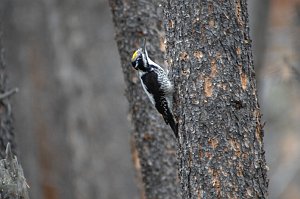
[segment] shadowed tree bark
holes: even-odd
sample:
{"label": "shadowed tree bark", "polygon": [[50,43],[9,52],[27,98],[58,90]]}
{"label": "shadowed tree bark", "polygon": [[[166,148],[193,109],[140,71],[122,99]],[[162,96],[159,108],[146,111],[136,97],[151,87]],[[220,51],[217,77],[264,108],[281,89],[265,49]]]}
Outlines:
{"label": "shadowed tree bark", "polygon": [[157,1],[148,1],[136,0],[132,1],[120,0],[110,0],[116,31],[116,39],[120,54],[125,81],[127,88],[125,94],[129,102],[129,114],[133,124],[132,141],[132,154],[135,167],[137,171],[140,182],[140,187],[143,198],[160,198],[164,199],[171,198],[179,198],[178,193],[176,150],[176,140],[169,126],[167,126],[160,115],[153,107],[151,103],[142,89],[137,73],[131,66],[131,58],[133,51],[140,47],[144,38],[146,38],[148,43],[147,48],[149,52],[149,56],[159,63],[163,63],[164,53],[165,53],[164,32],[162,24],[163,12]]}
{"label": "shadowed tree bark", "polygon": [[206,0],[189,2],[183,1],[168,0],[166,5],[165,14],[168,62],[172,67],[173,77],[175,84],[177,100],[175,102],[176,114],[179,118],[180,152],[180,178],[182,194],[182,198],[266,198],[268,185],[267,170],[263,146],[263,133],[260,110],[258,102],[251,48],[251,41],[249,37],[248,17],[246,0],[214,1]]}

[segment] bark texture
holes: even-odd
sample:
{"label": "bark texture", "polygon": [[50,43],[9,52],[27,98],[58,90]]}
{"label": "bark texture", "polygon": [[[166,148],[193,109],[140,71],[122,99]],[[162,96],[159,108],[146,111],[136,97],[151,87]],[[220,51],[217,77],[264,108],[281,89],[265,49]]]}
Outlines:
{"label": "bark texture", "polygon": [[129,102],[129,115],[133,124],[132,142],[133,158],[134,164],[140,178],[142,198],[160,198],[164,199],[171,198],[179,198],[178,193],[177,168],[176,151],[176,140],[169,126],[165,124],[162,118],[154,108],[142,89],[137,73],[131,66],[131,57],[133,52],[142,45],[143,39],[146,38],[148,44],[147,49],[151,58],[155,61],[162,64],[165,52],[164,31],[162,23],[163,13],[162,9],[157,1],[148,1],[136,0],[132,1],[122,0],[110,0],[116,31],[116,38],[127,88],[125,94]]}
{"label": "bark texture", "polygon": [[189,2],[169,0],[166,5],[165,13],[168,62],[172,67],[177,99],[175,103],[176,113],[179,117],[180,153],[180,179],[182,191],[182,198],[267,198],[268,181],[266,173],[267,169],[263,146],[263,131],[260,119],[261,115],[258,102],[251,48],[251,41],[249,37],[248,17],[246,0],[213,1],[207,0]]}

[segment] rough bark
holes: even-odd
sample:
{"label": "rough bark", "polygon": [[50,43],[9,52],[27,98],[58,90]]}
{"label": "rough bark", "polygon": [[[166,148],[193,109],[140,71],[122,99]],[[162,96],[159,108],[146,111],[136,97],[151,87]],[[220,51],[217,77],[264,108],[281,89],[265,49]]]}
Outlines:
{"label": "rough bark", "polygon": [[176,150],[176,140],[169,126],[165,124],[162,118],[153,107],[143,90],[139,81],[137,73],[131,66],[130,60],[133,52],[140,47],[144,38],[146,38],[148,45],[149,56],[159,63],[163,63],[162,61],[165,53],[164,32],[162,24],[162,10],[157,1],[147,1],[137,0],[133,1],[119,0],[110,0],[116,31],[116,39],[119,50],[125,81],[127,87],[125,93],[129,103],[129,113],[133,126],[132,139],[133,159],[137,172],[140,177],[142,198],[161,198],[165,199],[170,198],[179,198],[178,193]]}
{"label": "rough bark", "polygon": [[260,110],[258,102],[251,48],[251,41],[249,37],[248,17],[246,0],[214,1],[205,0],[192,2],[169,0],[166,5],[165,13],[168,63],[172,66],[173,77],[175,84],[177,100],[175,102],[176,114],[179,118],[180,150],[180,179],[183,198],[267,198],[268,181],[266,173],[267,169],[263,146],[263,133]]}

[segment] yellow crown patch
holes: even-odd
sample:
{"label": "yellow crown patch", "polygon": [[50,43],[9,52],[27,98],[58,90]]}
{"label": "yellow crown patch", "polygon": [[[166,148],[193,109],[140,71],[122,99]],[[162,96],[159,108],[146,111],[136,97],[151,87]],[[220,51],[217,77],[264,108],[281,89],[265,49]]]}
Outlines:
{"label": "yellow crown patch", "polygon": [[133,54],[131,60],[132,62],[137,58],[138,54],[138,50],[136,50]]}

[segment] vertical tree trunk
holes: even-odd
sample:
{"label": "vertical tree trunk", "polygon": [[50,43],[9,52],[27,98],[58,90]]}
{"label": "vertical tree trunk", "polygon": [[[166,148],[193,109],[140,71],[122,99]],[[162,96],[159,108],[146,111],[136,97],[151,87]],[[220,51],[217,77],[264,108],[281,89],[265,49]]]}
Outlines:
{"label": "vertical tree trunk", "polygon": [[261,116],[257,98],[257,94],[249,34],[247,7],[246,0],[214,1],[205,0],[192,2],[168,0],[165,11],[167,47],[168,60],[172,67],[177,99],[175,104],[176,114],[179,118],[179,129],[181,149],[180,154],[180,179],[183,198],[267,198],[268,181],[266,173],[267,169],[263,146],[263,131],[260,119]]}
{"label": "vertical tree trunk", "polygon": [[[13,118],[12,117],[11,106],[7,96],[3,95],[4,94],[8,92],[7,88],[7,73],[4,58],[4,50],[2,46],[2,37],[3,33],[2,28],[2,24],[0,24],[0,97],[0,123],[1,121],[0,130],[0,159],[2,159],[6,157],[5,151],[8,143],[11,143],[11,148],[13,153],[16,154],[15,148],[15,144],[13,128],[12,122]],[[0,5],[0,11],[2,11],[2,7]],[[0,23],[2,19],[1,17],[0,21]]]}
{"label": "vertical tree trunk", "polygon": [[[13,128],[13,122],[12,109],[8,97],[13,94],[17,91],[16,89],[8,90],[7,87],[7,74],[6,67],[4,59],[4,50],[2,46],[2,34],[3,36],[2,23],[0,26],[0,198],[7,199],[28,199],[27,185],[24,177],[23,170],[21,166],[17,161]],[[0,4],[0,12],[2,11],[2,7]],[[0,22],[2,22],[2,16],[0,16]]]}
{"label": "vertical tree trunk", "polygon": [[21,132],[16,136],[19,149],[22,149],[22,161],[30,187],[31,199],[54,199],[125,198],[132,199],[136,194],[131,162],[128,156],[131,150],[128,145],[129,135],[125,133],[129,127],[126,120],[126,110],[127,102],[122,97],[123,84],[122,73],[118,66],[120,62],[113,35],[114,29],[107,0],[28,0],[24,1],[14,0],[2,0],[0,5],[5,5],[4,16],[6,53],[11,73],[11,81],[20,88],[15,105],[16,129]]}
{"label": "vertical tree trunk", "polygon": [[141,185],[142,197],[151,199],[154,198],[171,199],[179,198],[178,193],[176,150],[176,141],[170,127],[166,125],[161,117],[153,107],[146,95],[142,89],[138,76],[131,66],[130,60],[133,52],[140,47],[145,37],[148,43],[147,48],[149,52],[149,56],[157,62],[162,63],[165,51],[164,34],[162,23],[163,12],[157,1],[146,1],[136,0],[132,1],[120,0],[110,0],[116,31],[116,39],[120,54],[125,81],[127,87],[126,94],[129,104],[130,116],[133,124],[132,143],[133,156],[134,164],[143,184]]}

